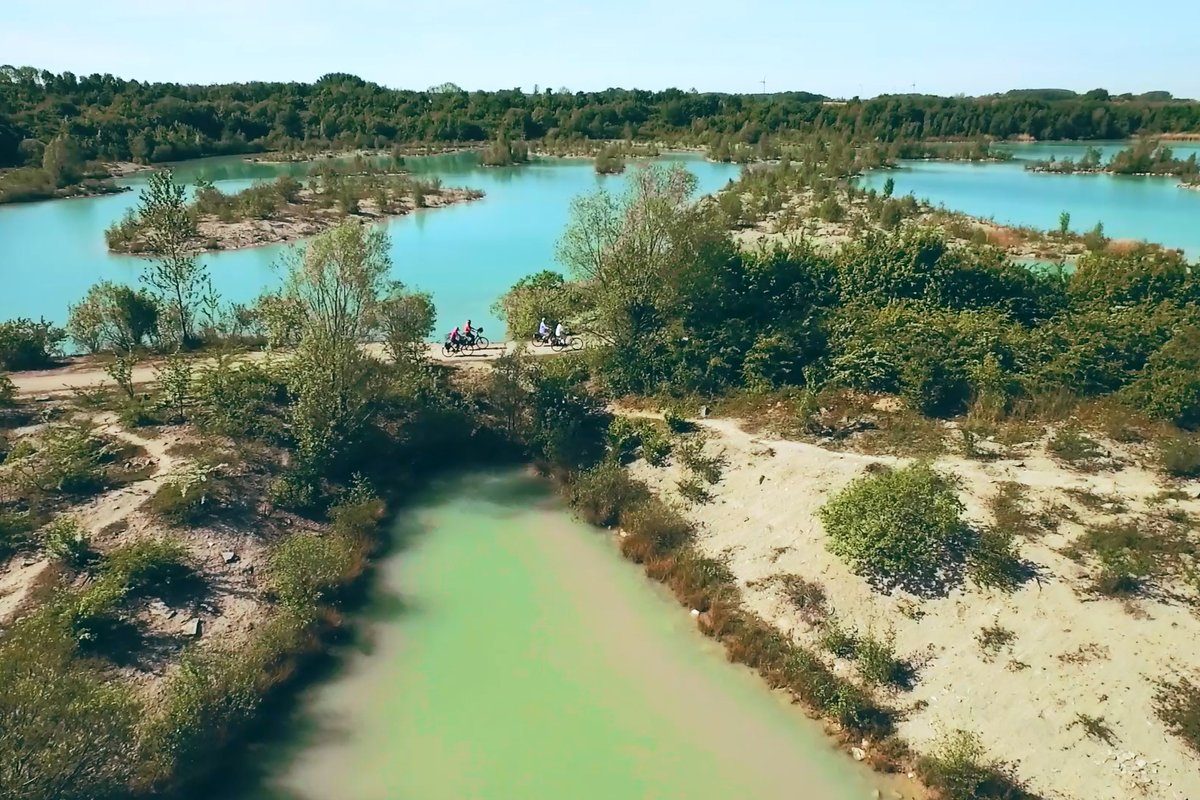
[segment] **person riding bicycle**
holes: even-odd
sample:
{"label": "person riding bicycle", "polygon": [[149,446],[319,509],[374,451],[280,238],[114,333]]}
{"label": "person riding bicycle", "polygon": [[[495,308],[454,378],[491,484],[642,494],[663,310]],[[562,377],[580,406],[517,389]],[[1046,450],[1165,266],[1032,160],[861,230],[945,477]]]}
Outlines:
{"label": "person riding bicycle", "polygon": [[463,339],[465,343],[473,343],[476,335],[475,329],[473,329],[471,320],[467,318],[463,332]]}
{"label": "person riding bicycle", "polygon": [[562,342],[567,335],[567,330],[560,319],[556,325],[553,339],[557,342]]}
{"label": "person riding bicycle", "polygon": [[537,335],[537,339],[541,341],[546,341],[549,339],[550,329],[544,317],[542,318],[539,324]]}
{"label": "person riding bicycle", "polygon": [[456,326],[453,330],[450,335],[450,342],[454,345],[458,345],[462,343],[462,335],[458,326]]}

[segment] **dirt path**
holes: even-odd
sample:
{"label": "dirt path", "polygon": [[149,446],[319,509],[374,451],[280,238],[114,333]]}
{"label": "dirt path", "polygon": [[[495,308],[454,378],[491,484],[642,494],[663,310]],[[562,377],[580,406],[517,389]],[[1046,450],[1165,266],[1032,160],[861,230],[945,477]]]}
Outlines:
{"label": "dirt path", "polygon": [[[8,373],[19,397],[63,395],[75,391],[113,385],[113,380],[93,357],[75,359],[60,367],[48,370]],[[522,344],[515,342],[498,342],[485,349],[473,353],[447,357],[443,356],[441,344],[428,344],[428,356],[433,362],[466,369],[489,363],[507,353],[515,352]],[[153,384],[157,378],[157,367],[162,363],[162,359],[151,359],[134,367],[132,379],[135,385]],[[238,357],[247,361],[260,361],[271,357],[286,359],[291,356],[285,351],[251,351]],[[366,352],[377,357],[383,356],[382,346],[373,344],[365,347]],[[535,355],[551,355],[549,348],[533,348],[529,351]],[[214,358],[198,357],[197,366],[214,363]]]}

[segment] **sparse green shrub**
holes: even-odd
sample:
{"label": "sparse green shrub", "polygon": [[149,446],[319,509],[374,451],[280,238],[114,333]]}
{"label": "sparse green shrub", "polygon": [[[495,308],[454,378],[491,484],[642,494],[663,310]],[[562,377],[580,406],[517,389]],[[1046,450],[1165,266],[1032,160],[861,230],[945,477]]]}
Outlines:
{"label": "sparse green shrub", "polygon": [[1070,727],[1079,726],[1087,736],[1110,746],[1115,744],[1116,740],[1115,733],[1102,716],[1095,716],[1082,713],[1077,713]]}
{"label": "sparse green shrub", "polygon": [[857,480],[828,502],[819,512],[828,536],[828,549],[846,561],[854,571],[882,588],[902,588],[918,593],[939,592],[956,579],[955,567],[962,559],[967,530],[961,516],[963,508],[950,481],[923,462],[907,467],[866,476]]}
{"label": "sparse green shrub", "polygon": [[226,486],[222,478],[225,465],[202,462],[188,462],[177,469],[167,478],[147,503],[148,510],[166,520],[177,523],[193,523],[204,513],[209,511],[224,497]]}
{"label": "sparse green shrub", "polygon": [[829,612],[827,605],[826,595],[820,584],[795,574],[786,574],[778,577],[784,595],[795,607],[806,622],[811,625],[823,623],[828,616]]}
{"label": "sparse green shrub", "polygon": [[682,478],[676,482],[676,487],[680,495],[689,501],[693,503],[702,505],[711,502],[713,498],[711,493],[700,479],[693,476]]}
{"label": "sparse green shrub", "polygon": [[605,462],[590,470],[578,474],[569,486],[569,498],[572,506],[590,523],[608,527],[621,524],[624,514],[645,501],[650,495],[645,484],[631,479],[620,465],[612,462]]}
{"label": "sparse green shrub", "polygon": [[988,758],[977,735],[958,729],[945,737],[931,754],[918,760],[918,771],[923,780],[949,800],[1017,800],[1028,796],[1005,767]]}
{"label": "sparse green shrub", "polygon": [[651,420],[617,416],[610,423],[608,434],[608,449],[622,463],[628,463],[639,457],[643,458],[653,466],[661,466],[666,463],[672,451],[671,439]]}
{"label": "sparse green shrub", "polygon": [[1200,477],[1200,441],[1195,438],[1181,435],[1164,439],[1159,444],[1159,455],[1164,470],[1170,475],[1180,478],[1195,478]]}
{"label": "sparse green shrub", "polygon": [[1161,682],[1155,698],[1155,711],[1171,733],[1182,738],[1193,751],[1200,756],[1200,688],[1186,677],[1177,680]]}
{"label": "sparse green shrub", "polygon": [[1198,549],[1187,533],[1188,524],[1156,523],[1148,518],[1090,526],[1071,545],[1066,553],[1079,559],[1089,555],[1095,559],[1097,566],[1093,579],[1093,589],[1102,594],[1120,596],[1137,595],[1153,580],[1164,575],[1185,570],[1188,562],[1196,557]]}
{"label": "sparse green shrub", "polygon": [[281,605],[291,613],[306,619],[315,619],[320,605],[327,597],[329,592],[341,585],[359,562],[358,544],[345,534],[333,533],[321,536],[298,533],[286,538],[277,545],[271,556],[271,577],[272,585]]}
{"label": "sparse green shrub", "polygon": [[103,463],[111,455],[111,447],[88,426],[61,424],[52,426],[41,436],[40,447],[17,462],[15,468],[26,487],[38,491],[71,494],[84,494],[101,488],[105,482]]}
{"label": "sparse green shrub", "polygon": [[841,658],[855,658],[859,643],[859,638],[856,632],[844,628],[835,620],[829,620],[822,629],[820,640],[821,646],[830,653]]}
{"label": "sparse green shrub", "polygon": [[1104,448],[1075,425],[1067,425],[1060,428],[1049,441],[1047,447],[1050,453],[1074,467],[1091,470],[1097,466],[1097,462],[1109,455]]}
{"label": "sparse green shrub", "polygon": [[676,511],[656,498],[649,497],[621,515],[621,524],[626,534],[621,543],[622,551],[626,556],[639,563],[654,557],[660,557],[678,550],[692,540],[694,532],[693,526]]}
{"label": "sparse green shrub", "polygon": [[968,570],[973,581],[981,587],[1013,591],[1023,580],[1026,569],[1020,558],[1020,548],[1015,536],[1011,529],[995,527],[985,527],[977,532],[968,553]]}
{"label": "sparse green shrub", "polygon": [[855,655],[858,669],[864,680],[879,686],[907,687],[911,679],[911,668],[907,663],[896,656],[893,638],[877,639],[870,635],[865,635],[858,639]]}
{"label": "sparse green shrub", "polygon": [[42,532],[42,542],[48,554],[73,567],[80,567],[85,563],[90,555],[90,543],[85,531],[81,527],[76,519],[67,515],[59,515]]}
{"label": "sparse green shrub", "polygon": [[103,572],[118,579],[128,593],[134,596],[170,597],[183,593],[191,593],[196,590],[199,577],[189,563],[190,557],[187,550],[179,540],[165,539],[145,540],[121,546],[109,552],[104,560]]}
{"label": "sparse green shrub", "polygon": [[998,621],[981,629],[975,638],[977,643],[984,654],[986,661],[996,657],[1003,648],[1011,644],[1016,638],[1016,634],[1011,630],[1002,626]]}
{"label": "sparse green shrub", "polygon": [[707,455],[704,451],[705,440],[698,436],[687,438],[676,447],[676,451],[683,465],[696,477],[711,485],[719,483],[721,479],[726,460],[723,454]]}
{"label": "sparse green shrub", "polygon": [[142,710],[125,682],[114,680],[99,665],[75,657],[75,642],[58,614],[48,607],[14,624],[0,640],[0,743],[0,783],[5,797],[14,800],[112,800],[129,795],[127,787],[134,759],[135,726]]}
{"label": "sparse green shrub", "polygon": [[11,407],[15,404],[16,390],[14,383],[7,374],[0,373],[0,408],[7,408]]}

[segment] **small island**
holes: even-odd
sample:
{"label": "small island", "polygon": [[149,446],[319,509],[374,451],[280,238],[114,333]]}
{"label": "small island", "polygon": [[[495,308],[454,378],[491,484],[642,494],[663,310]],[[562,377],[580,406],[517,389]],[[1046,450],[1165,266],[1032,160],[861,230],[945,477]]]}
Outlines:
{"label": "small island", "polygon": [[127,162],[110,163],[85,160],[75,139],[62,133],[44,144],[36,140],[26,140],[20,145],[31,165],[0,170],[0,204],[111,194],[128,191],[129,187],[116,184],[112,179],[142,169],[140,165]]}
{"label": "small island", "polygon": [[1176,158],[1171,148],[1151,139],[1137,141],[1133,145],[1114,154],[1107,163],[1103,162],[1101,150],[1089,146],[1079,160],[1068,158],[1036,161],[1025,166],[1028,171],[1056,174],[1101,174],[1149,176],[1175,176],[1181,179],[1180,187],[1195,188],[1200,184],[1200,165],[1194,152],[1186,159]]}
{"label": "small island", "polygon": [[[476,189],[443,187],[438,180],[420,180],[394,166],[374,166],[361,156],[348,164],[324,163],[315,167],[304,182],[288,176],[257,183],[235,194],[226,194],[207,180],[198,182],[188,209],[194,224],[194,248],[204,251],[241,249],[303,239],[323,232],[352,217],[368,221],[407,214],[422,208],[435,208],[480,199],[484,193]],[[104,233],[110,252],[152,256],[156,254],[147,234],[148,224],[141,213],[132,209]]]}

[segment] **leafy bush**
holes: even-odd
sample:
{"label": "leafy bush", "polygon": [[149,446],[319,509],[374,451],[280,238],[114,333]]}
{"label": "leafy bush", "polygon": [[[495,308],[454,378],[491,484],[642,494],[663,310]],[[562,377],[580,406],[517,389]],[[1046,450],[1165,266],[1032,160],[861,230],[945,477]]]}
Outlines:
{"label": "leafy bush", "polygon": [[1148,416],[1169,421],[1181,427],[1192,429],[1200,427],[1200,326],[1188,325],[1177,330],[1163,346],[1149,357],[1143,370],[1128,387],[1126,393],[1129,402]]}
{"label": "leafy bush", "polygon": [[593,524],[607,527],[622,524],[624,514],[645,501],[649,496],[649,491],[643,482],[632,480],[620,465],[607,461],[594,468],[578,474],[569,484],[569,501],[585,520]]}
{"label": "leafy bush", "polygon": [[0,744],[0,785],[10,800],[113,800],[127,796],[136,738],[135,727],[141,711],[130,689],[89,661],[75,658],[75,642],[57,614],[46,608],[16,623],[0,641]]}
{"label": "leafy bush", "polygon": [[989,760],[977,736],[966,731],[958,730],[946,736],[932,753],[918,760],[918,771],[923,780],[949,800],[1016,800],[1029,797],[1005,768],[995,761]]}
{"label": "leafy bush", "polygon": [[859,638],[856,632],[844,628],[835,620],[829,620],[822,629],[820,640],[821,646],[830,653],[841,658],[855,658],[859,643]]}
{"label": "leafy bush", "polygon": [[25,370],[43,368],[51,365],[65,336],[65,332],[43,319],[37,322],[27,318],[19,318],[0,323],[0,369],[11,370]]}
{"label": "leafy bush", "polygon": [[210,512],[226,496],[228,479],[224,475],[225,465],[203,460],[187,462],[172,472],[147,503],[148,510],[167,520],[177,523],[194,523],[206,512]]}
{"label": "leafy bush", "polygon": [[10,377],[6,374],[0,373],[0,408],[12,407],[15,403],[16,389]]}
{"label": "leafy bush", "polygon": [[20,460],[15,467],[26,487],[39,491],[81,494],[100,489],[105,483],[103,464],[111,454],[111,446],[95,434],[90,427],[75,425],[53,425],[42,435],[39,449]]}
{"label": "leafy bush", "polygon": [[328,594],[344,582],[359,562],[358,544],[345,534],[335,533],[319,536],[297,533],[286,538],[275,547],[270,560],[272,586],[282,607],[301,618],[315,619],[318,607]]}
{"label": "leafy bush", "polygon": [[269,491],[269,498],[273,505],[283,509],[295,512],[305,512],[314,509],[320,501],[321,497],[320,485],[316,478],[306,471],[291,470],[281,475],[272,482]]}
{"label": "leafy bush", "polygon": [[142,540],[121,546],[109,552],[104,561],[103,572],[114,577],[125,587],[126,592],[134,596],[170,597],[185,594],[191,594],[198,590],[199,576],[189,564],[190,556],[182,543],[173,539]]}
{"label": "leafy bush", "polygon": [[672,444],[670,439],[652,420],[615,416],[610,424],[608,432],[608,449],[622,463],[627,463],[641,457],[653,466],[663,466],[672,452]]}
{"label": "leafy bush", "polygon": [[65,515],[59,515],[42,531],[42,542],[48,554],[73,567],[83,566],[90,555],[90,543],[86,534],[75,518]]}
{"label": "leafy bush", "polygon": [[967,530],[961,516],[963,508],[951,483],[925,463],[917,463],[905,468],[874,474],[858,479],[826,504],[819,512],[829,538],[827,548],[846,561],[854,571],[883,589],[901,588],[917,593],[939,592],[956,577],[955,567],[961,559]]}
{"label": "leafy bush", "polygon": [[858,669],[864,680],[879,686],[907,687],[911,680],[912,669],[907,663],[896,656],[893,639],[877,639],[867,634],[860,638],[857,644],[855,655]]}
{"label": "leafy bush", "polygon": [[69,309],[66,333],[78,344],[93,353],[111,349],[128,352],[138,347],[157,331],[159,310],[157,301],[147,292],[106,281],[92,286],[83,300]]}
{"label": "leafy bush", "polygon": [[25,547],[28,543],[28,534],[34,527],[30,512],[0,509],[0,558],[6,557],[11,553]]}

